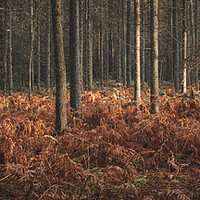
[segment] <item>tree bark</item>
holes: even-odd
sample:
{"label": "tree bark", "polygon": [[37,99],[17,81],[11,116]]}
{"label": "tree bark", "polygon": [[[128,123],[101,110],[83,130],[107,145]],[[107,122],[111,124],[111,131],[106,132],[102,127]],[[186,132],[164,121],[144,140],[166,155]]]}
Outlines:
{"label": "tree bark", "polygon": [[127,0],[127,27],[126,42],[126,63],[127,73],[126,71],[127,77],[127,87],[128,89],[131,85],[131,70],[130,55],[130,49],[131,41],[130,43],[131,39],[130,41],[131,31],[131,0]]}
{"label": "tree bark", "polygon": [[150,62],[151,74],[151,100],[150,98],[151,104],[151,113],[155,114],[159,112],[159,86],[158,67],[158,0],[150,0],[150,30],[151,48]]}
{"label": "tree bark", "polygon": [[53,29],[54,47],[54,52],[55,62],[56,70],[55,68],[56,74],[56,113],[55,130],[58,132],[62,132],[66,129],[67,125],[66,106],[66,72],[64,55],[63,42],[62,18],[61,5],[61,0],[51,0],[52,10],[52,25]]}
{"label": "tree bark", "polygon": [[138,104],[140,102],[141,98],[141,77],[140,66],[141,68],[140,63],[140,47],[141,49],[140,40],[140,20],[141,22],[140,17],[140,0],[136,0],[136,17],[137,15],[136,20],[136,71],[135,75],[136,73],[135,82],[135,100]]}
{"label": "tree bark", "polygon": [[74,116],[80,116],[82,115],[81,104],[81,96],[80,77],[80,46],[79,27],[79,1],[77,0],[70,0],[70,28],[69,39],[70,59],[70,67],[71,71],[70,86],[70,105],[72,109],[76,112]]}

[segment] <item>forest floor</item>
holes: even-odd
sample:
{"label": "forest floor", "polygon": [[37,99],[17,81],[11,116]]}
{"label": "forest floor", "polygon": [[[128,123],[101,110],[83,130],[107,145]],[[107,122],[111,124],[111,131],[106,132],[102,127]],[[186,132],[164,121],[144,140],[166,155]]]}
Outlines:
{"label": "forest floor", "polygon": [[166,89],[160,98],[160,114],[150,114],[149,93],[148,88],[142,92],[142,102],[136,107],[134,103],[133,89],[127,90],[120,86],[86,92],[85,90],[82,95],[82,111],[83,115],[81,119],[74,118],[69,106],[69,94],[67,94],[67,109],[68,127],[66,131],[60,135],[56,134],[54,129],[55,113],[55,98],[51,92],[47,93],[38,91],[29,99],[28,94],[15,93],[12,97],[0,95],[0,199],[20,200],[47,199],[100,199],[104,200],[117,199],[157,200],[174,199],[179,200],[200,199],[200,95],[194,92],[192,88],[185,95],[174,94],[173,89]]}

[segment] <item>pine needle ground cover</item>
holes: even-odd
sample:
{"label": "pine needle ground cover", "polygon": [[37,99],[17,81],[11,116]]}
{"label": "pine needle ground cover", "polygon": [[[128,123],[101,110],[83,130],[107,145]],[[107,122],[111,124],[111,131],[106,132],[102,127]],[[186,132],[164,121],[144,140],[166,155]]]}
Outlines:
{"label": "pine needle ground cover", "polygon": [[122,87],[112,89],[112,91],[104,90],[82,93],[82,106],[83,114],[82,119],[74,118],[69,106],[69,95],[67,95],[67,101],[68,127],[64,134],[59,135],[55,133],[54,127],[55,115],[55,98],[50,95],[34,95],[29,99],[28,95],[17,93],[12,96],[0,96],[0,199],[74,199],[139,199],[143,200],[160,199],[200,199],[200,106],[199,95],[195,96],[192,87],[187,94],[182,95],[174,94],[169,88],[160,98],[160,113],[156,115],[150,114],[149,93],[148,89],[142,92],[142,101],[137,107],[134,102],[133,89],[126,90]]}

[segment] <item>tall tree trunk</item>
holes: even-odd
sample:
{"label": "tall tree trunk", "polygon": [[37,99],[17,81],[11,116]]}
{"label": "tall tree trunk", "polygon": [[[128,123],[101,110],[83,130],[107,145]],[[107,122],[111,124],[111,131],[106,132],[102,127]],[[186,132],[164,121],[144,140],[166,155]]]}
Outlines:
{"label": "tall tree trunk", "polygon": [[7,67],[8,69],[7,63],[8,63],[7,59],[8,55],[8,31],[9,27],[8,20],[8,13],[7,0],[5,0],[5,17],[4,15],[5,21],[5,31],[6,29],[5,34],[5,46],[4,50],[5,48],[4,53],[4,77],[3,76],[4,84],[4,93],[6,93],[8,88],[8,71]]}
{"label": "tall tree trunk", "polygon": [[150,58],[151,72],[151,113],[155,114],[159,112],[159,86],[158,67],[158,0],[150,0],[150,30],[151,48],[151,54]]}
{"label": "tall tree trunk", "polygon": [[135,99],[137,103],[139,103],[141,99],[141,77],[140,66],[141,68],[140,63],[140,47],[141,49],[140,40],[140,26],[141,28],[140,23],[140,0],[136,0],[136,17],[137,15],[136,20],[136,69],[135,86]]}
{"label": "tall tree trunk", "polygon": [[29,65],[29,94],[31,94],[32,88],[32,74],[33,58],[33,50],[34,34],[33,19],[34,21],[33,16],[34,18],[33,6],[33,0],[31,0],[31,11],[30,11],[31,13],[30,18],[31,16],[31,20],[30,24],[31,22],[31,28],[30,26],[31,32],[31,39],[30,50]]}
{"label": "tall tree trunk", "polygon": [[46,82],[46,90],[48,91],[50,89],[51,85],[51,9],[50,0],[48,0],[48,5],[47,3],[48,9],[48,14],[47,29],[47,64],[46,79],[47,77]]}
{"label": "tall tree trunk", "polygon": [[177,46],[177,22],[176,18],[177,12],[176,13],[177,8],[176,10],[177,5],[176,4],[176,0],[173,0],[172,5],[172,10],[173,8],[172,14],[173,18],[172,22],[173,26],[173,38],[174,36],[173,41],[173,67],[174,81],[175,91],[178,92],[179,90],[179,74],[178,65],[177,60],[178,62],[177,55],[178,57]]}
{"label": "tall tree trunk", "polygon": [[39,5],[39,1],[37,1],[37,90],[40,90],[41,88],[41,74],[40,72],[41,68],[40,64],[41,66],[40,59],[41,53],[40,34],[40,18],[39,14],[40,16],[39,10],[40,12]]}
{"label": "tall tree trunk", "polygon": [[100,78],[101,86],[103,86],[104,74],[104,67],[103,65],[104,61],[103,57],[104,59],[103,55],[104,57],[103,50],[104,43],[103,36],[103,11],[102,6],[103,8],[102,3],[102,2],[101,0],[100,7],[101,18],[100,21]]}
{"label": "tall tree trunk", "polygon": [[121,45],[122,46],[121,53],[121,60],[122,68],[121,66],[122,70],[123,84],[125,87],[127,82],[126,71],[126,62],[125,57],[126,53],[125,51],[126,47],[125,42],[126,44],[125,35],[126,35],[125,32],[125,6],[126,8],[125,4],[125,0],[123,0],[121,1],[122,11],[121,9],[122,15],[121,13],[122,19],[122,26]]}
{"label": "tall tree trunk", "polygon": [[184,64],[183,71],[182,90],[183,93],[186,93],[187,89],[187,66],[186,62],[187,54],[187,33],[186,22],[187,18],[186,15],[187,17],[186,10],[186,1],[184,0],[182,0],[183,8],[183,54]]}
{"label": "tall tree trunk", "polygon": [[[194,23],[195,27],[194,26],[195,32],[195,49],[199,48],[198,47],[199,37],[198,39],[199,33],[199,29],[200,27],[198,22],[199,10],[198,4],[198,0],[195,0],[195,6],[193,7],[197,8],[195,10],[194,22],[195,21]],[[195,76],[196,74],[195,79],[195,83],[197,88],[195,89],[199,90],[199,64],[197,64],[195,71],[196,70]],[[198,54],[197,56],[197,52],[195,55],[195,58],[197,58]],[[197,61],[198,62],[198,59],[196,59]]]}
{"label": "tall tree trunk", "polygon": [[52,25],[53,29],[54,47],[54,53],[56,69],[56,113],[55,130],[58,132],[62,132],[66,129],[67,125],[66,106],[66,72],[64,55],[63,40],[62,18],[61,5],[61,0],[51,0],[52,10]]}
{"label": "tall tree trunk", "polygon": [[109,63],[110,65],[109,60],[112,58],[109,58],[109,24],[108,19],[109,21],[108,6],[108,0],[107,0],[104,2],[105,16],[104,14],[105,26],[104,43],[105,47],[104,56],[105,74],[105,80],[108,80],[109,76],[109,67],[110,69]]}
{"label": "tall tree trunk", "polygon": [[88,36],[87,41],[88,39],[88,90],[91,90],[92,89],[93,81],[93,29],[92,12],[93,4],[92,0],[88,0],[88,25],[87,23],[88,27],[88,33],[87,31]]}
{"label": "tall tree trunk", "polygon": [[130,55],[131,51],[130,53],[130,47],[131,43],[130,45],[131,41],[130,43],[131,39],[130,41],[131,29],[131,0],[127,0],[127,27],[126,42],[126,65],[127,70],[126,75],[127,73],[127,88],[129,88],[131,84],[131,70]]}
{"label": "tall tree trunk", "polygon": [[79,27],[79,1],[77,0],[70,0],[70,29],[69,38],[70,58],[70,67],[71,71],[70,86],[70,105],[74,110],[76,112],[76,116],[81,116],[82,113],[81,108],[81,96],[80,77],[80,46]]}
{"label": "tall tree trunk", "polygon": [[9,44],[9,60],[8,75],[8,79],[9,93],[11,96],[13,89],[13,73],[12,58],[12,13],[11,6],[11,2],[10,0],[8,1],[9,5],[9,40],[8,38]]}
{"label": "tall tree trunk", "polygon": [[[117,44],[118,48],[118,52],[117,57],[118,55],[117,70],[117,81],[120,82],[121,82],[122,73],[121,56],[122,54],[121,53],[122,49],[121,51],[122,48],[121,43],[122,45],[121,40],[121,20],[119,20],[118,21],[118,28],[117,26],[118,30],[118,38],[117,42],[118,40],[118,46]],[[118,15],[120,19],[121,19],[121,6],[118,6]],[[121,5],[121,0],[118,0],[119,5]]]}

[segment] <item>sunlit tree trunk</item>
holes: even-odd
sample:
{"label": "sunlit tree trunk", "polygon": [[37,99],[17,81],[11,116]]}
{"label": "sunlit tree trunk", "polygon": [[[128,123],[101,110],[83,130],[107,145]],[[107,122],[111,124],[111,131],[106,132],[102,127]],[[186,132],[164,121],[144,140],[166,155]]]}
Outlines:
{"label": "sunlit tree trunk", "polygon": [[136,71],[135,75],[136,73],[135,80],[135,100],[138,104],[140,102],[141,96],[141,77],[140,66],[141,68],[140,63],[140,47],[141,49],[140,40],[140,26],[141,28],[140,23],[140,0],[136,0],[136,17],[137,15],[136,20]]}
{"label": "sunlit tree trunk", "polygon": [[151,73],[151,113],[153,113],[154,114],[159,112],[159,86],[158,67],[158,0],[150,0],[150,31],[151,49],[150,63]]}
{"label": "sunlit tree trunk", "polygon": [[52,10],[52,25],[53,29],[54,47],[55,66],[56,76],[56,113],[55,130],[58,132],[62,132],[66,129],[67,125],[66,106],[66,72],[64,55],[63,42],[62,18],[61,5],[61,0],[51,0]]}

